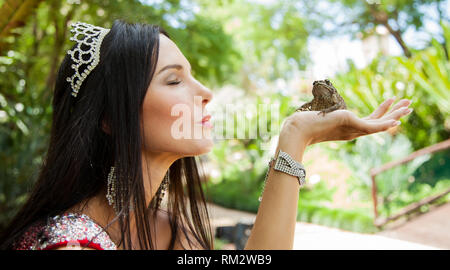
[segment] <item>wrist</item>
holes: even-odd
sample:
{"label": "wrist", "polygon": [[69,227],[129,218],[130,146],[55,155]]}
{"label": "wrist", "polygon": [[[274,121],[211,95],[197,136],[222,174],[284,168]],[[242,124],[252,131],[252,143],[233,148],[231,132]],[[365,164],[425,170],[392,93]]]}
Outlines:
{"label": "wrist", "polygon": [[280,133],[277,150],[277,152],[280,147],[284,151],[292,155],[296,153],[303,153],[307,146],[311,145],[312,139],[308,137],[300,130],[296,126],[292,124],[287,121],[283,127]]}
{"label": "wrist", "polygon": [[304,140],[297,138],[289,139],[280,137],[276,150],[274,154],[278,153],[280,149],[290,155],[292,158],[298,162],[302,162],[304,151],[306,150],[307,144]]}

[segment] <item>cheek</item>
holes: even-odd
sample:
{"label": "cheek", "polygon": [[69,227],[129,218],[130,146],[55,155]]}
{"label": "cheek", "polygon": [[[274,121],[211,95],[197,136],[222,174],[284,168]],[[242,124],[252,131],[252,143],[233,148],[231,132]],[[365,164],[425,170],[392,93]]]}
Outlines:
{"label": "cheek", "polygon": [[[144,150],[154,152],[170,152],[180,154],[183,156],[189,156],[203,154],[209,152],[213,145],[210,133],[206,138],[202,126],[194,122],[202,119],[194,119],[194,114],[201,116],[202,111],[194,111],[194,98],[192,93],[185,89],[184,90],[169,92],[157,91],[149,92],[144,101],[142,119],[144,131]],[[180,122],[183,122],[181,130],[184,130],[184,124],[189,125],[188,133],[192,136],[188,139],[185,137],[180,138]],[[177,132],[177,135],[172,136],[172,131]],[[175,115],[172,116],[172,110]]]}
{"label": "cheek", "polygon": [[179,95],[164,95],[151,95],[144,100],[142,120],[144,127],[145,145],[149,150],[158,151],[176,151],[177,145],[182,143],[182,141],[174,139],[171,135],[172,126],[177,119],[183,116],[178,114],[171,116],[172,108],[178,104],[182,104],[185,106],[192,107],[185,99]]}

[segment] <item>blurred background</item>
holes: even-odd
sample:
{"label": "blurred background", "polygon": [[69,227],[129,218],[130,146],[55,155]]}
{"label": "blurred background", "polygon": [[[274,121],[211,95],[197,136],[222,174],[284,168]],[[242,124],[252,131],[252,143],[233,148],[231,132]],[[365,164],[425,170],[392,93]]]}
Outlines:
{"label": "blurred background", "polygon": [[[108,28],[115,19],[156,24],[165,28],[192,65],[194,76],[213,91],[215,97],[209,106],[215,110],[226,105],[275,104],[279,106],[280,122],[267,123],[269,136],[244,139],[215,139],[214,151],[202,157],[208,181],[204,182],[216,236],[216,249],[239,249],[243,247],[258,207],[268,160],[273,154],[281,121],[300,105],[311,100],[312,81],[329,78],[345,99],[349,109],[362,117],[368,115],[384,100],[390,97],[411,99],[414,111],[402,120],[402,124],[384,133],[363,137],[352,141],[321,143],[307,149],[303,161],[307,170],[307,185],[300,193],[294,249],[369,249],[450,248],[450,78],[449,50],[450,46],[449,0],[443,0],[238,0],[157,0],[79,1],[0,0],[0,230],[10,220],[24,201],[37,175],[49,139],[52,91],[57,69],[71,43],[69,39],[69,24],[78,20]],[[248,110],[245,114],[246,122],[238,122],[231,132],[244,131],[259,121],[259,114]]]}

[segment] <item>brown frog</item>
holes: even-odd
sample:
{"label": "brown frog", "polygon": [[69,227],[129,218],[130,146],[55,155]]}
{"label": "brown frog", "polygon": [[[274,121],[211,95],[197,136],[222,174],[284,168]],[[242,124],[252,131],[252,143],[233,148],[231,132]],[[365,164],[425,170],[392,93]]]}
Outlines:
{"label": "brown frog", "polygon": [[327,113],[340,109],[347,109],[346,103],[328,79],[323,80],[315,81],[314,80],[312,93],[314,97],[313,100],[303,105],[294,111],[320,111],[319,114],[323,113],[323,117]]}

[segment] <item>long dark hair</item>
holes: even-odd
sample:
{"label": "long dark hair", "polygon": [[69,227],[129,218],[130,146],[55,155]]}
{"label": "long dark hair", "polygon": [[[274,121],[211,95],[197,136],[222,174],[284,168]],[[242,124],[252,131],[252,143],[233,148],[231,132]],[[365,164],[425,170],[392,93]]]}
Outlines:
{"label": "long dark hair", "polygon": [[[118,217],[121,233],[120,245],[127,249],[153,249],[155,241],[150,220],[151,214],[155,218],[158,207],[154,197],[149,206],[146,202],[142,173],[141,152],[144,145],[142,114],[142,104],[154,73],[158,57],[159,43],[159,34],[168,35],[160,26],[138,23],[132,24],[116,19],[101,45],[100,62],[84,81],[76,99],[71,94],[71,86],[65,79],[73,74],[71,57],[67,54],[61,63],[56,80],[52,104],[53,108],[53,119],[48,150],[36,182],[29,198],[0,237],[0,249],[12,249],[14,243],[34,222],[54,215],[61,214],[80,202],[88,200],[105,189],[108,174],[111,166],[115,166],[118,182],[117,202],[123,200],[123,205],[118,205]],[[170,179],[167,209],[172,236],[168,248],[172,250],[179,233],[183,232],[190,245],[193,241],[206,249],[213,249],[212,234],[205,199],[201,185],[203,174],[199,170],[199,157],[191,156],[178,159],[169,168]],[[129,207],[124,207],[132,202],[139,243],[131,243]],[[103,123],[107,126],[110,132],[104,132]]]}

